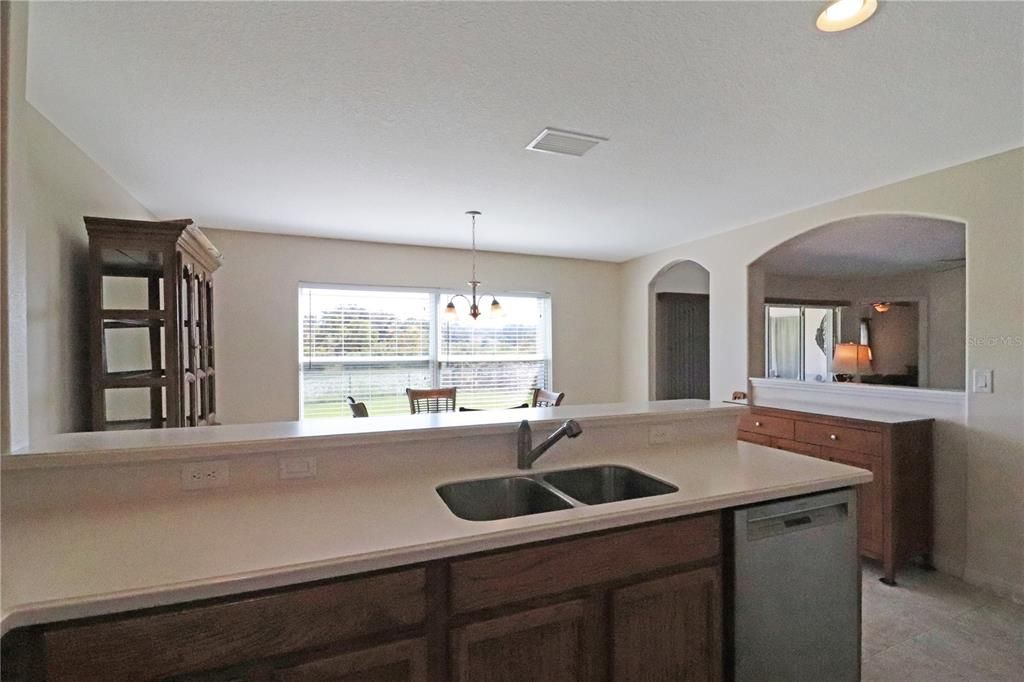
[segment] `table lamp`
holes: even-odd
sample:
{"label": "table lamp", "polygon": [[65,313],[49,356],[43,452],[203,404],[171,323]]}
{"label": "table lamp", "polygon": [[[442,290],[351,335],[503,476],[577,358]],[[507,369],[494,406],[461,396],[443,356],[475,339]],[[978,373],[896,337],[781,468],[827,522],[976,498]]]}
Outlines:
{"label": "table lamp", "polygon": [[832,366],[832,370],[836,377],[837,381],[842,381],[838,375],[852,376],[852,381],[859,382],[861,374],[871,373],[872,369],[871,363],[872,355],[869,345],[850,342],[838,344],[835,348]]}

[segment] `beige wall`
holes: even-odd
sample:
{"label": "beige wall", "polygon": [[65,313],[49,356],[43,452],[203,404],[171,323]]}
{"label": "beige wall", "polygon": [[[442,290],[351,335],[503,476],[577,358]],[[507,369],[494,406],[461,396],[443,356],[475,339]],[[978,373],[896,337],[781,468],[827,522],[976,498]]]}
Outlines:
{"label": "beige wall", "polygon": [[11,44],[9,93],[8,170],[10,174],[9,217],[9,327],[12,395],[22,399],[12,400],[12,447],[26,444],[29,438],[85,428],[88,418],[88,343],[86,333],[86,298],[85,275],[87,241],[82,215],[108,215],[125,218],[149,218],[148,212],[117,183],[25,100],[26,42],[29,6],[25,3],[12,3],[10,22]]}
{"label": "beige wall", "polygon": [[673,265],[658,274],[652,281],[652,293],[655,294],[664,292],[702,294],[709,293],[709,272],[698,264],[693,262],[681,262]]}
{"label": "beige wall", "polygon": [[[224,255],[224,265],[216,272],[216,337],[218,378],[218,418],[226,424],[299,418],[298,368],[298,287],[300,282],[427,287],[465,289],[471,263],[468,251],[276,235],[203,228]],[[485,290],[550,292],[552,309],[553,387],[566,393],[566,401],[576,404],[619,401],[620,397],[618,370],[621,314],[619,302],[619,265],[599,262],[481,252],[477,268]]]}
{"label": "beige wall", "polygon": [[[1018,149],[943,170],[671,248],[627,263],[623,272],[623,391],[625,399],[644,399],[648,391],[648,287],[652,277],[668,263],[691,258],[710,269],[712,355],[711,360],[712,399],[722,399],[747,386],[748,366],[752,365],[747,343],[748,298],[747,265],[774,246],[803,232],[836,220],[865,214],[904,213],[956,220],[967,224],[967,368],[994,369],[996,391],[991,394],[968,394],[967,453],[965,470],[967,507],[963,574],[972,582],[983,583],[1024,598],[1024,349],[1021,344],[1024,333],[1024,192],[1024,149]],[[750,333],[759,339],[764,330],[751,327]],[[752,290],[756,293],[764,283],[752,281]]]}

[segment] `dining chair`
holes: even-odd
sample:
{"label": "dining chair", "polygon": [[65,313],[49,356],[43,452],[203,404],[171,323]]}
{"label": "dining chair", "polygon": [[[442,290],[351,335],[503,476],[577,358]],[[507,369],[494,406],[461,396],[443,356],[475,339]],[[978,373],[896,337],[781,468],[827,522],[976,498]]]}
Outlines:
{"label": "dining chair", "polygon": [[531,403],[531,407],[556,407],[561,404],[565,396],[565,392],[558,393],[540,388],[534,388]]}
{"label": "dining chair", "polygon": [[368,411],[364,402],[357,402],[352,396],[348,396],[346,400],[352,413],[352,416],[356,418],[363,418],[368,417]]}
{"label": "dining chair", "polygon": [[451,388],[429,389],[417,389],[407,388],[406,392],[409,400],[411,414],[424,413],[451,412],[456,410],[456,387]]}

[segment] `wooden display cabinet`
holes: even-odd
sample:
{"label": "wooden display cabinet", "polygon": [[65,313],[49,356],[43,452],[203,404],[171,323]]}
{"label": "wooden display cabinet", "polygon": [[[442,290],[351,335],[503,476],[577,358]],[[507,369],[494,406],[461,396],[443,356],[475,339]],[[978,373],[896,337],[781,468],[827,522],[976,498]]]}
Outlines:
{"label": "wooden display cabinet", "polygon": [[[84,217],[89,237],[89,318],[92,430],[155,428],[216,424],[216,388],[213,315],[214,302],[213,273],[222,264],[220,252],[190,220],[147,221]],[[140,401],[126,397],[131,389],[148,393],[148,398]],[[146,338],[117,339],[134,331]]]}

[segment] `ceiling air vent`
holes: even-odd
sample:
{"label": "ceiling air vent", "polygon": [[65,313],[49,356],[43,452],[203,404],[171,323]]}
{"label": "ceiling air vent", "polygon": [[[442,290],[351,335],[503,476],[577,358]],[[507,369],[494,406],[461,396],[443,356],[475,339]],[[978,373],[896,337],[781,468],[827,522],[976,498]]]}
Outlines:
{"label": "ceiling air vent", "polygon": [[580,157],[600,142],[607,141],[607,138],[555,129],[551,128],[546,128],[525,148],[529,150]]}

